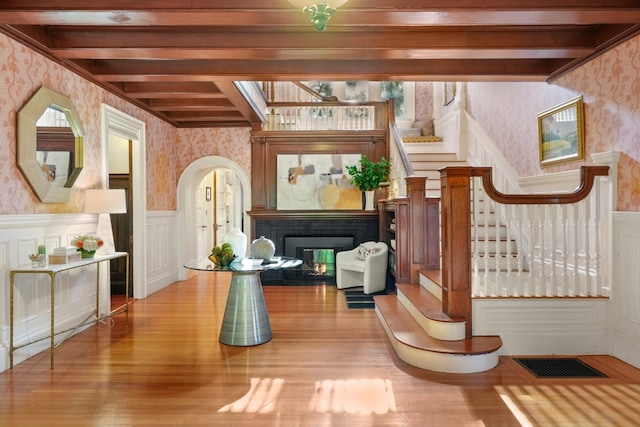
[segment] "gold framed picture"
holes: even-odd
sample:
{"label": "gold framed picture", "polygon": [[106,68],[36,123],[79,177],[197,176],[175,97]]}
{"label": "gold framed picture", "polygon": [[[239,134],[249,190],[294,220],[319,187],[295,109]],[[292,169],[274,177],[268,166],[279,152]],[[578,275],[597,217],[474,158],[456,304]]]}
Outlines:
{"label": "gold framed picture", "polygon": [[545,166],[576,161],[584,158],[584,109],[582,95],[544,111],[538,115],[539,144],[540,162],[541,166]]}

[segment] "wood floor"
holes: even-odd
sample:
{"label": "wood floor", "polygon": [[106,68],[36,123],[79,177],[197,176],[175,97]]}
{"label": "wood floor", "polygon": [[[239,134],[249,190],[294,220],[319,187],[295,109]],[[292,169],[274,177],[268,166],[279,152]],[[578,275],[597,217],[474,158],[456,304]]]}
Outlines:
{"label": "wood floor", "polygon": [[478,374],[441,374],[412,368],[397,359],[372,309],[348,310],[342,292],[333,287],[316,286],[302,287],[268,286],[264,288],[274,339],[266,344],[248,348],[229,347],[218,343],[218,332],[230,279],[227,273],[199,273],[133,304],[128,325],[123,314],[70,338],[56,350],[56,369],[49,370],[49,352],[44,352],[0,374],[0,426],[311,426],[574,426],[637,426],[640,419],[640,371],[609,356],[589,356],[582,359],[611,377],[606,379],[538,380],[510,358],[501,358],[497,368]]}

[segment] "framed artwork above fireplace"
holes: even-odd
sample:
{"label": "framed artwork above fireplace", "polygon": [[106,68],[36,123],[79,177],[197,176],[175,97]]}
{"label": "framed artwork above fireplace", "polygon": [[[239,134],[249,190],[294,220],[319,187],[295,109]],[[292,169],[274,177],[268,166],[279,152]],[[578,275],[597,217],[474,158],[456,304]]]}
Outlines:
{"label": "framed artwork above fireplace", "polygon": [[277,154],[277,210],[355,210],[362,209],[362,192],[351,183],[352,176],[346,171],[346,166],[359,165],[360,154]]}

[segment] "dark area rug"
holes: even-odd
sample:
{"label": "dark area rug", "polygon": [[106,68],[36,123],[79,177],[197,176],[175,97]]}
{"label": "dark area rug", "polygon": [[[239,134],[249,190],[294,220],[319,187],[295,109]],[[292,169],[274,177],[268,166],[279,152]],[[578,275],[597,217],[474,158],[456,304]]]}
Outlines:
{"label": "dark area rug", "polygon": [[514,360],[534,375],[539,378],[607,378],[607,376],[576,358],[514,358]]}
{"label": "dark area rug", "polygon": [[386,291],[365,295],[362,289],[356,289],[354,290],[348,290],[344,291],[344,294],[347,306],[350,309],[371,309],[375,308],[375,304],[372,298],[377,295],[385,295]]}

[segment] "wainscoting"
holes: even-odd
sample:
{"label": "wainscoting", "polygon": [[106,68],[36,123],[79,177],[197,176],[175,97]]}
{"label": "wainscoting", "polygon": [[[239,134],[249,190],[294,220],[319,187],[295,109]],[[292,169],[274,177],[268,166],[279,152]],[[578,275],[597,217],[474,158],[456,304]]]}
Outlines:
{"label": "wainscoting", "polygon": [[[53,248],[67,245],[75,235],[96,233],[98,216],[92,214],[76,213],[68,214],[0,215],[0,372],[9,368],[8,354],[10,329],[9,324],[9,271],[14,268],[32,265],[27,254],[36,252],[39,245],[45,244],[49,251]],[[177,281],[176,240],[176,211],[152,211],[147,212],[146,245],[142,244],[144,265],[134,265],[145,273],[143,283],[133,283],[137,298],[143,298]],[[21,274],[16,276],[15,297],[15,342],[19,344],[48,335],[51,315],[50,310],[50,289],[48,276]],[[55,307],[56,329],[63,329],[77,324],[95,309],[96,288],[86,283],[95,283],[95,266],[59,273],[56,284]],[[109,270],[107,262],[100,266],[100,314],[106,314],[110,308]],[[16,364],[48,348],[50,341],[45,340],[16,351],[14,355]]]}

